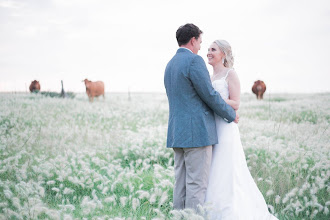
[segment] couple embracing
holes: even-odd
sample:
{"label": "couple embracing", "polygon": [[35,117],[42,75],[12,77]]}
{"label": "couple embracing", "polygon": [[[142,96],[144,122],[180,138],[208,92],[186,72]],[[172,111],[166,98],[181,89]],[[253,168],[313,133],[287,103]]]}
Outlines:
{"label": "couple embracing", "polygon": [[193,24],[187,24],[180,27],[176,32],[176,36],[179,47],[176,54],[167,64],[164,81],[169,103],[169,118],[167,142],[167,147],[174,149],[175,181],[173,200],[174,209],[182,209],[189,208],[197,210],[198,205],[209,207],[208,216],[212,219],[230,220],[228,219],[239,220],[244,219],[259,220],[276,219],[268,210],[265,200],[254,181],[248,169],[237,124],[239,120],[238,111],[240,100],[240,84],[237,74],[233,68],[233,60],[231,48],[227,41],[221,40],[214,41],[210,46],[207,53],[208,63],[213,66],[213,75],[210,77],[203,58],[197,54],[200,49],[202,41],[202,31]]}

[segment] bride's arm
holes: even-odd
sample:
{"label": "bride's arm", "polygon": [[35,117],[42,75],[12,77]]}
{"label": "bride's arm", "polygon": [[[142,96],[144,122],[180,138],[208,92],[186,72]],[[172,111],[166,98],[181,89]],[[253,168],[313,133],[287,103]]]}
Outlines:
{"label": "bride's arm", "polygon": [[229,100],[225,100],[227,104],[234,108],[236,110],[238,110],[240,103],[240,82],[236,72],[234,71],[236,70],[231,70],[227,77],[228,81],[229,96]]}

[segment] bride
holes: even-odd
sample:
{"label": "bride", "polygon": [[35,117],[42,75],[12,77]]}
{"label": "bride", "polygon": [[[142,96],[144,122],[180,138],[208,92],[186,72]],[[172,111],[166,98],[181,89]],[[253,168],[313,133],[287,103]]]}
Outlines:
{"label": "bride", "polygon": [[[220,117],[215,115],[218,138],[218,144],[213,146],[213,153],[205,204],[209,209],[208,215],[211,219],[232,220],[259,220],[278,219],[269,213],[267,205],[262,195],[254,181],[248,169],[243,149],[240,138],[238,127],[236,123],[227,123]],[[219,92],[223,99],[237,111],[240,103],[240,83],[237,75],[233,68],[233,59],[231,47],[227,41],[223,40],[217,40],[211,44],[208,50],[208,63],[213,66],[213,74],[211,78],[213,87]]]}

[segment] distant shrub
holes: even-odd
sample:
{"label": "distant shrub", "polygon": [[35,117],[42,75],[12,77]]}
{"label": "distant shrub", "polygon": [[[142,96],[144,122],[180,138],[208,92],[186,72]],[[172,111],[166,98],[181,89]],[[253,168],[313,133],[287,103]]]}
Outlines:
{"label": "distant shrub", "polygon": [[280,102],[287,101],[287,99],[281,97],[278,97],[274,98],[270,98],[269,101],[274,102]]}
{"label": "distant shrub", "polygon": [[[62,98],[61,93],[53,92],[40,92],[40,94],[48,97]],[[73,98],[71,99],[75,98],[76,94],[72,92],[67,92],[66,94],[66,98]]]}
{"label": "distant shrub", "polygon": [[291,117],[291,121],[294,122],[298,123],[305,122],[309,122],[313,124],[316,124],[318,122],[318,118],[317,114],[313,111],[309,110],[310,111],[303,111],[297,114],[293,114]]}

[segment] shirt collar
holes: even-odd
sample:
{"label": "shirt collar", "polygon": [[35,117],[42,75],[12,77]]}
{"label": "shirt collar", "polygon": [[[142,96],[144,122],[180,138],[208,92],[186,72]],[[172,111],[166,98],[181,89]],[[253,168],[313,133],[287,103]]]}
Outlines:
{"label": "shirt collar", "polygon": [[179,47],[185,49],[191,52],[192,54],[193,52],[191,50],[185,47]]}

